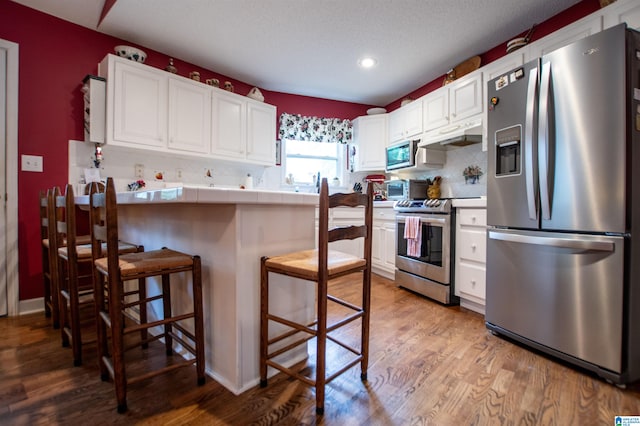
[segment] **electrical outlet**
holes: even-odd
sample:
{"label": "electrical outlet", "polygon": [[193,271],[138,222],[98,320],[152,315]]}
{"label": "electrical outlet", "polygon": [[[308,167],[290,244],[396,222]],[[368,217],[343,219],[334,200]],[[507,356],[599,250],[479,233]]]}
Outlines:
{"label": "electrical outlet", "polygon": [[178,168],[175,171],[176,175],[176,179],[179,180],[183,179],[182,178],[182,169]]}
{"label": "electrical outlet", "polygon": [[21,171],[38,172],[43,172],[43,157],[35,155],[21,155]]}
{"label": "electrical outlet", "polygon": [[142,164],[135,164],[134,169],[135,167],[135,177],[138,178],[143,179],[144,177],[144,165]]}

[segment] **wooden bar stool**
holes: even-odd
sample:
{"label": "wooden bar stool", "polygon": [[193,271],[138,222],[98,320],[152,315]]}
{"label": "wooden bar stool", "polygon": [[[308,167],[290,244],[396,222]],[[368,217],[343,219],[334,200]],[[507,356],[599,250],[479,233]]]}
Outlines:
{"label": "wooden bar stool", "polygon": [[[55,194],[56,188],[46,190],[39,192],[40,219],[41,235],[42,261],[43,275],[45,316],[52,318],[52,325],[55,329],[59,328],[59,293],[57,259],[57,251],[59,247],[65,246],[67,242],[64,238],[58,242],[56,237],[55,214]],[[76,237],[76,244],[88,244],[92,241],[89,235],[82,235]],[[53,243],[55,245],[53,249],[50,248]]]}
{"label": "wooden bar stool", "polygon": [[52,287],[53,283],[50,271],[50,260],[49,216],[48,212],[49,208],[49,190],[39,192],[39,206],[40,220],[41,240],[42,262],[44,293],[44,300],[45,316],[52,319],[52,324],[54,328],[59,328],[59,317],[57,297],[52,298],[52,294],[57,296],[57,289]]}
{"label": "wooden bar stool", "polygon": [[[118,412],[122,413],[127,410],[126,394],[128,385],[178,368],[196,364],[197,384],[202,385],[205,381],[204,336],[203,319],[201,261],[199,256],[193,256],[165,248],[158,250],[120,255],[117,250],[118,238],[118,223],[116,193],[112,177],[108,178],[105,193],[95,193],[91,195],[90,208],[94,254],[99,252],[99,246],[105,242],[107,246],[107,257],[95,259],[96,276],[95,284],[96,309],[98,313],[98,345],[101,376],[104,381],[110,376],[114,380]],[[172,355],[174,340],[195,357],[173,362],[164,367],[146,371],[135,376],[126,373],[124,351],[162,338],[165,342],[165,350],[168,356]],[[190,271],[192,280],[193,312],[172,313],[171,296],[172,286],[178,285],[170,280],[170,275]],[[143,280],[154,276],[161,277],[162,294],[131,302],[125,299],[125,281]],[[134,308],[142,308],[155,300],[162,301],[163,318],[139,324],[125,320]],[[129,338],[125,348],[125,336],[142,329],[146,330],[157,326],[162,332],[146,340],[140,339],[132,344]],[[187,329],[188,323],[193,326],[193,332]],[[110,352],[108,346],[108,334],[111,339]],[[102,224],[100,217],[105,217]]]}
{"label": "wooden bar stool", "polygon": [[[322,182],[319,203],[319,223],[318,248],[272,257],[261,257],[261,311],[260,368],[261,387],[267,386],[267,367],[273,367],[315,388],[316,396],[316,412],[320,415],[324,413],[325,384],[359,363],[361,367],[361,380],[367,379],[371,280],[371,248],[373,198],[372,185],[368,185],[367,194],[355,193],[329,195],[326,177]],[[317,292],[316,318],[309,323],[301,324],[269,312],[269,273],[286,275],[314,283]],[[316,354],[315,375],[307,375],[281,364],[276,358],[314,338],[316,339]],[[362,292],[359,304],[338,298],[328,293],[329,280],[356,272],[362,272]],[[329,210],[336,207],[356,207],[363,206],[364,225],[329,229]],[[360,348],[354,348],[343,339],[329,334],[357,320],[361,319]],[[329,249],[329,242],[356,238],[364,238],[363,256],[361,257]],[[349,357],[345,363],[327,375],[327,342],[339,350],[345,349]],[[269,321],[285,325],[285,331],[273,337],[269,337]],[[332,320],[328,325],[328,301],[344,312],[331,316]]]}
{"label": "wooden bar stool", "polygon": [[[58,188],[54,188],[55,208],[55,241],[58,246],[56,264],[59,292],[59,314],[62,344],[65,348],[71,345],[74,365],[82,365],[82,319],[91,318],[90,314],[94,313],[93,270],[91,236],[78,241],[76,234],[76,209],[74,192],[72,185],[68,184],[65,189],[65,194],[61,196]],[[122,253],[138,252],[143,248],[127,243],[119,243],[118,250]],[[91,311],[85,315],[80,314],[83,308]],[[106,254],[106,246],[101,250]]]}

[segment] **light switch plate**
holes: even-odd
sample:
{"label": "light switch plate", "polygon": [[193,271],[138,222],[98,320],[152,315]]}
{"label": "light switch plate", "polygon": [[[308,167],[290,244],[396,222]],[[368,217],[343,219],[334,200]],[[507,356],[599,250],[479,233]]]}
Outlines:
{"label": "light switch plate", "polygon": [[21,155],[21,171],[38,172],[43,172],[43,157],[35,155]]}

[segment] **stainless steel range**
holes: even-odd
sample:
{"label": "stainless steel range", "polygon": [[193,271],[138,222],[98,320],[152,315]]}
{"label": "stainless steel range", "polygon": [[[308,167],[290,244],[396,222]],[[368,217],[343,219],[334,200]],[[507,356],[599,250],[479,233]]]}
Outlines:
{"label": "stainless steel range", "polygon": [[[426,200],[399,200],[393,205],[396,212],[396,265],[395,278],[396,284],[445,304],[458,304],[459,300],[454,293],[453,269],[451,263],[453,258],[454,236],[454,216],[452,212],[451,199],[430,199]],[[416,234],[417,243],[405,237],[405,229],[412,220],[414,225],[419,225]]]}

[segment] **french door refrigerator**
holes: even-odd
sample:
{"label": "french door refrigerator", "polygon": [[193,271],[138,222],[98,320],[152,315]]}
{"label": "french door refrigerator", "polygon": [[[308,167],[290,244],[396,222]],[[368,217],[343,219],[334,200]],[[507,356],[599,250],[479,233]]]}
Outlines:
{"label": "french door refrigerator", "polygon": [[490,330],[589,370],[615,384],[625,384],[640,379],[640,173],[640,35],[621,24],[554,51],[488,82],[488,110],[487,260],[486,325]]}

